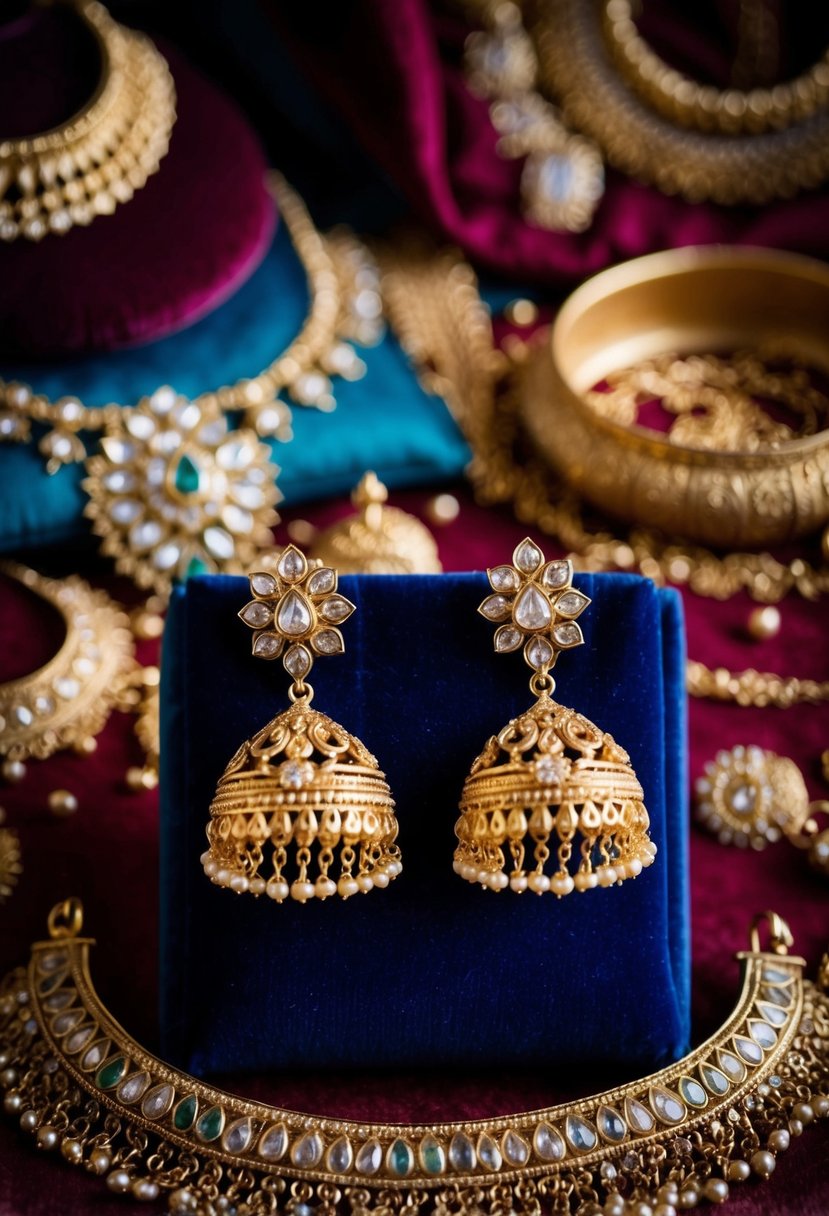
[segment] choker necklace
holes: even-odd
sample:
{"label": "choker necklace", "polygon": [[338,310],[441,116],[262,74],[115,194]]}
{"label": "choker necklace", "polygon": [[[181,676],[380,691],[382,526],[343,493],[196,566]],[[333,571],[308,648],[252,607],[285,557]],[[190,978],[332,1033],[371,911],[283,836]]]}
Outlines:
{"label": "choker necklace", "polygon": [[[56,905],[49,918],[50,940],[33,944],[30,963],[7,976],[0,995],[0,1076],[4,1107],[44,1150],[59,1150],[65,1160],[105,1177],[110,1190],[150,1201],[167,1194],[170,1212],[203,1214],[233,1208],[262,1216],[275,1210],[364,1213],[413,1211],[462,1212],[473,1202],[483,1212],[534,1212],[552,1202],[556,1212],[623,1216],[650,1202],[686,1209],[702,1199],[724,1202],[730,1183],[772,1174],[778,1153],[816,1117],[829,1116],[829,1002],[826,995],[829,961],[824,957],[822,986],[803,979],[804,960],[788,955],[792,937],[782,919],[770,913],[754,923],[749,951],[740,955],[743,985],[735,1009],[716,1033],[682,1060],[647,1077],[562,1106],[471,1122],[395,1126],[312,1116],[237,1097],[176,1070],[146,1052],[111,1016],[95,993],[89,970],[90,939],[82,937],[82,909],[78,900]],[[770,948],[761,950],[758,922],[769,920]]]}
{"label": "choker necklace", "polygon": [[[288,348],[257,376],[187,399],[165,385],[132,406],[87,407],[72,396],[53,402],[23,384],[0,382],[0,441],[29,442],[33,422],[48,427],[37,443],[51,473],[73,462],[85,461],[86,514],[118,572],[131,578],[141,587],[166,597],[174,580],[205,572],[242,573],[262,548],[270,545],[280,495],[275,483],[278,472],[262,439],[291,440],[291,404],[329,411],[335,407],[332,378],[359,379],[367,369],[351,343],[374,344],[384,335],[378,271],[366,249],[343,229],[323,237],[314,226],[299,196],[275,173],[269,183],[308,280],[310,307],[302,328]],[[98,450],[88,455],[82,433],[99,435]]]}
{"label": "choker necklace", "polygon": [[95,40],[101,63],[100,81],[89,101],[67,121],[38,135],[0,140],[0,240],[10,242],[20,238],[37,241],[51,233],[60,234],[113,212],[118,204],[128,202],[156,171],[167,152],[175,117],[175,87],[165,59],[147,37],[117,23],[96,0],[80,0],[71,6]]}

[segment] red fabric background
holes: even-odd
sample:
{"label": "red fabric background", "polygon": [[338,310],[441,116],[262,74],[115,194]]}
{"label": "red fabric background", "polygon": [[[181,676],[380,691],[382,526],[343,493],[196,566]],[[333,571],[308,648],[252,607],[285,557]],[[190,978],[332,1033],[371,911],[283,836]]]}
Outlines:
{"label": "red fabric background", "polygon": [[[157,972],[157,799],[153,794],[133,795],[124,791],[122,773],[140,758],[128,720],[115,713],[99,739],[98,751],[90,760],[63,753],[31,767],[25,782],[1,792],[10,825],[20,828],[26,869],[15,895],[0,915],[0,965],[5,969],[25,957],[29,941],[42,936],[48,909],[60,898],[77,893],[85,901],[88,930],[100,938],[93,966],[101,994],[128,1029],[149,1046],[154,1042]],[[737,971],[731,955],[747,945],[747,927],[754,913],[772,907],[791,921],[798,949],[814,967],[829,938],[829,904],[825,882],[810,872],[802,856],[783,844],[759,854],[725,849],[696,829],[692,831],[694,1039],[699,1042],[729,1013],[736,995]],[[468,1117],[529,1107],[605,1087],[608,1077],[502,1076],[495,1067],[488,1077],[405,1076],[222,1078],[229,1087],[304,1110],[385,1120]],[[829,679],[824,608],[792,596],[781,605],[784,625],[779,638],[762,644],[746,640],[745,623],[751,604],[741,597],[723,604],[687,596],[689,652],[710,662]],[[814,796],[824,796],[817,758],[829,740],[829,710],[827,706],[758,711],[691,701],[691,771],[694,776],[719,747],[753,741],[793,757],[802,766]],[[0,1119],[1,1216],[62,1216],[120,1202],[83,1174],[56,1160],[36,1161],[31,1139],[22,1137],[9,1119]],[[829,1206],[828,1133],[823,1128],[809,1131],[780,1161],[772,1183],[733,1189],[733,1216],[824,1216]],[[525,530],[506,515],[476,508],[462,489],[460,519],[437,532],[446,569],[475,569],[504,559]],[[56,640],[52,615],[4,580],[0,585],[0,679],[22,674],[47,658]],[[82,805],[73,820],[55,821],[44,808],[49,789],[72,788]],[[349,510],[343,502],[316,509],[309,518],[322,525]],[[426,494],[396,494],[396,504],[422,511]],[[636,956],[631,952],[630,982],[636,984]],[[149,662],[154,646],[144,643],[141,656]]]}

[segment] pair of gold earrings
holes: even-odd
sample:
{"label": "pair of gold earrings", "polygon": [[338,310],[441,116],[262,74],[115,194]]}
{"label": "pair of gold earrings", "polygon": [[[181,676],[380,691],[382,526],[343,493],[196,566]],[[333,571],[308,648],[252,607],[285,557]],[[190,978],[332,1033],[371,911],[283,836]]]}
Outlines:
{"label": "pair of gold earrings", "polygon": [[[393,797],[376,759],[357,738],[311,706],[313,690],[306,680],[317,657],[343,653],[341,626],[356,609],[337,589],[337,573],[333,568],[312,565],[293,544],[283,551],[274,570],[250,574],[251,601],[238,614],[253,631],[253,656],[281,661],[293,681],[288,693],[291,704],[237,750],[221,777],[211,806],[203,868],[213,883],[240,893],[265,894],[277,902],[350,895],[385,886],[402,871]],[[495,649],[497,653],[523,652],[536,702],[489,741],[472,765],[461,796],[454,869],[461,878],[489,889],[565,894],[615,884],[639,874],[656,857],[641,787],[625,751],[584,716],[552,700],[555,684],[550,672],[560,653],[585,641],[576,619],[591,601],[573,586],[570,560],[546,561],[539,547],[529,537],[516,546],[511,563],[487,571],[492,591],[478,611],[496,625]]]}

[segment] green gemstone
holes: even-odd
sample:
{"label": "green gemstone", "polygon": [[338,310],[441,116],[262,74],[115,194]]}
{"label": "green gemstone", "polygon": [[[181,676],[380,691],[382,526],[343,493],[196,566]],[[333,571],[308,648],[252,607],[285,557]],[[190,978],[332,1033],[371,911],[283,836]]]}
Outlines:
{"label": "green gemstone", "polygon": [[184,1131],[188,1130],[192,1125],[196,1116],[198,1103],[195,1095],[189,1095],[180,1101],[176,1107],[174,1112],[173,1121],[174,1126],[177,1130]]}
{"label": "green gemstone", "polygon": [[206,564],[201,558],[194,556],[187,565],[185,576],[185,580],[208,572],[208,568]]}
{"label": "green gemstone", "polygon": [[420,1152],[421,1165],[428,1174],[435,1175],[442,1173],[445,1167],[445,1159],[443,1151],[437,1141],[430,1137],[421,1143]]}
{"label": "green gemstone", "polygon": [[127,1070],[127,1060],[122,1056],[117,1056],[104,1063],[96,1073],[95,1082],[98,1087],[105,1090],[114,1088],[122,1078]]}
{"label": "green gemstone", "polygon": [[188,495],[196,492],[200,489],[201,477],[200,470],[190,456],[185,453],[180,458],[177,466],[174,481],[174,485],[177,492],[183,495]]}
{"label": "green gemstone", "polygon": [[205,1112],[198,1120],[195,1130],[200,1139],[206,1142],[210,1142],[217,1139],[223,1130],[224,1122],[224,1113],[220,1107],[214,1106]]}
{"label": "green gemstone", "polygon": [[414,1162],[414,1158],[412,1150],[406,1142],[401,1139],[397,1139],[392,1144],[388,1154],[388,1164],[392,1172],[401,1177],[405,1177],[411,1172]]}

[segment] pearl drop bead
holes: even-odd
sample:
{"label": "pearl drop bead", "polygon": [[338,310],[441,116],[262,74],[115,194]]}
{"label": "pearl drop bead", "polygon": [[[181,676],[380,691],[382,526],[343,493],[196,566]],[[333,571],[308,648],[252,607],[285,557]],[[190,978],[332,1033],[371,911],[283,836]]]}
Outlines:
{"label": "pearl drop bead", "polygon": [[397,877],[402,871],[402,864],[398,859],[394,859],[386,864],[386,870],[390,877]]}
{"label": "pearl drop bead", "polygon": [[728,1178],[732,1181],[746,1181],[750,1175],[750,1167],[747,1161],[741,1160],[736,1160],[731,1162],[728,1168]]}
{"label": "pearl drop bead", "polygon": [[226,886],[230,883],[231,874],[229,870],[225,868],[220,868],[215,875],[215,882],[221,886]]}
{"label": "pearl drop bead", "polygon": [[590,873],[579,870],[575,876],[574,883],[575,887],[578,891],[583,892],[596,886],[598,882],[597,876],[591,872]]}
{"label": "pearl drop bead", "polygon": [[108,1188],[115,1193],[126,1193],[130,1188],[132,1180],[128,1172],[122,1169],[115,1169],[108,1175],[106,1180]]}
{"label": "pearl drop bead", "polygon": [[197,1206],[197,1202],[193,1194],[185,1188],[179,1188],[170,1195],[169,1202],[169,1210],[176,1216],[185,1216],[185,1214],[195,1211]]}
{"label": "pearl drop bead", "polygon": [[290,890],[291,898],[302,903],[315,896],[314,884],[307,881],[296,880],[292,884]]}
{"label": "pearl drop bead", "polygon": [[5,1068],[0,1075],[0,1084],[4,1088],[9,1088],[17,1082],[18,1078],[17,1072],[11,1068]]}
{"label": "pearl drop bead", "polygon": [[58,1134],[54,1127],[49,1125],[45,1125],[39,1129],[37,1136],[37,1147],[48,1152],[55,1148],[58,1142]]}
{"label": "pearl drop bead", "polygon": [[698,1191],[691,1189],[683,1189],[680,1193],[678,1207],[682,1210],[689,1210],[696,1207],[699,1201],[699,1195]]}
{"label": "pearl drop bead", "polygon": [[779,609],[773,605],[762,605],[754,608],[750,613],[748,619],[748,630],[751,637],[756,640],[767,640],[773,638],[779,633],[781,626],[781,615]]}
{"label": "pearl drop bead", "polygon": [[654,1210],[654,1216],[677,1216],[676,1207],[671,1203],[659,1203]]}
{"label": "pearl drop bead", "polygon": [[770,1150],[776,1153],[786,1151],[790,1145],[790,1133],[785,1129],[778,1129],[771,1133],[768,1139],[768,1146]]}
{"label": "pearl drop bead", "polygon": [[76,1164],[82,1159],[83,1153],[82,1146],[78,1140],[74,1139],[65,1139],[61,1145],[61,1153],[66,1160],[71,1163]]}
{"label": "pearl drop bead", "polygon": [[265,880],[261,877],[258,876],[249,880],[249,890],[251,894],[258,896],[264,893],[266,889],[266,885]]}
{"label": "pearl drop bead", "polygon": [[703,1195],[709,1202],[719,1204],[727,1202],[729,1194],[729,1189],[728,1184],[724,1179],[711,1178],[704,1183],[703,1190]]}
{"label": "pearl drop bead", "polygon": [[16,784],[23,780],[26,774],[26,766],[21,760],[6,760],[2,766],[2,775],[5,780],[11,784]]}
{"label": "pearl drop bead", "polygon": [[356,880],[360,891],[365,893],[371,890],[374,886],[374,878],[368,874],[359,874]]}
{"label": "pearl drop bead", "polygon": [[550,890],[551,884],[550,878],[546,875],[533,872],[528,877],[528,886],[530,890],[539,895]]}
{"label": "pearl drop bead", "polygon": [[342,876],[339,880],[337,886],[338,892],[341,897],[346,899],[360,891],[356,880],[351,877]]}
{"label": "pearl drop bead", "polygon": [[752,1155],[750,1162],[752,1170],[760,1177],[767,1178],[773,1173],[776,1166],[776,1161],[772,1153],[765,1150],[759,1150]]}
{"label": "pearl drop bead", "polygon": [[48,801],[48,806],[51,813],[57,817],[66,817],[75,813],[78,809],[78,803],[77,799],[70,791],[62,789],[58,789],[53,791],[49,794]]}
{"label": "pearl drop bead", "polygon": [[653,1210],[650,1204],[643,1202],[639,1202],[631,1208],[632,1216],[653,1216]]}
{"label": "pearl drop bead", "polygon": [[23,1112],[20,1117],[20,1126],[22,1130],[30,1132],[35,1130],[37,1126],[37,1111],[30,1109]]}
{"label": "pearl drop bead", "polygon": [[336,885],[330,878],[324,877],[319,877],[314,885],[315,895],[322,900],[332,896],[336,893]]}
{"label": "pearl drop bead", "polygon": [[132,1183],[131,1190],[132,1195],[137,1199],[143,1201],[151,1201],[158,1197],[159,1191],[158,1184],[147,1178],[141,1178],[136,1180]]}
{"label": "pearl drop bead", "polygon": [[574,879],[568,874],[556,873],[551,879],[551,890],[557,896],[562,897],[572,892],[574,888]]}
{"label": "pearl drop bead", "polygon": [[90,1155],[89,1162],[90,1167],[95,1174],[102,1175],[106,1173],[110,1168],[111,1164],[111,1155],[103,1149],[97,1149]]}
{"label": "pearl drop bead", "polygon": [[13,1115],[19,1111],[22,1104],[22,1098],[19,1092],[13,1090],[8,1092],[4,1097],[3,1104],[5,1112]]}
{"label": "pearl drop bead", "polygon": [[604,866],[599,868],[597,875],[599,886],[604,887],[609,887],[615,885],[618,876],[616,870],[610,866]]}
{"label": "pearl drop bead", "polygon": [[791,1136],[797,1137],[801,1135],[803,1131],[803,1123],[798,1119],[792,1117],[789,1121],[788,1125]]}
{"label": "pearl drop bead", "polygon": [[824,1096],[820,1096],[812,1100],[811,1104],[816,1117],[824,1118],[829,1114],[829,1097]]}
{"label": "pearl drop bead", "polygon": [[526,874],[513,874],[509,880],[509,885],[511,890],[517,893],[523,893],[527,888],[528,882]]}
{"label": "pearl drop bead", "polygon": [[642,871],[643,866],[641,860],[637,857],[633,857],[627,864],[630,877],[637,877]]}
{"label": "pearl drop bead", "polygon": [[803,1102],[794,1106],[792,1110],[792,1116],[804,1125],[811,1123],[814,1118],[814,1110],[810,1104]]}
{"label": "pearl drop bead", "polygon": [[210,878],[214,878],[218,871],[219,867],[217,861],[214,859],[210,859],[203,864],[204,873]]}
{"label": "pearl drop bead", "polygon": [[280,902],[288,897],[289,891],[287,882],[281,879],[270,879],[266,886],[266,892],[269,897]]}
{"label": "pearl drop bead", "polygon": [[389,884],[389,876],[385,872],[380,870],[375,872],[373,876],[374,884],[377,887],[382,889],[387,887]]}
{"label": "pearl drop bead", "polygon": [[200,862],[204,868],[211,857],[211,852],[209,848],[200,855]]}
{"label": "pearl drop bead", "polygon": [[235,874],[231,877],[230,884],[230,888],[237,893],[243,893],[249,890],[249,881],[246,875],[240,874]]}

